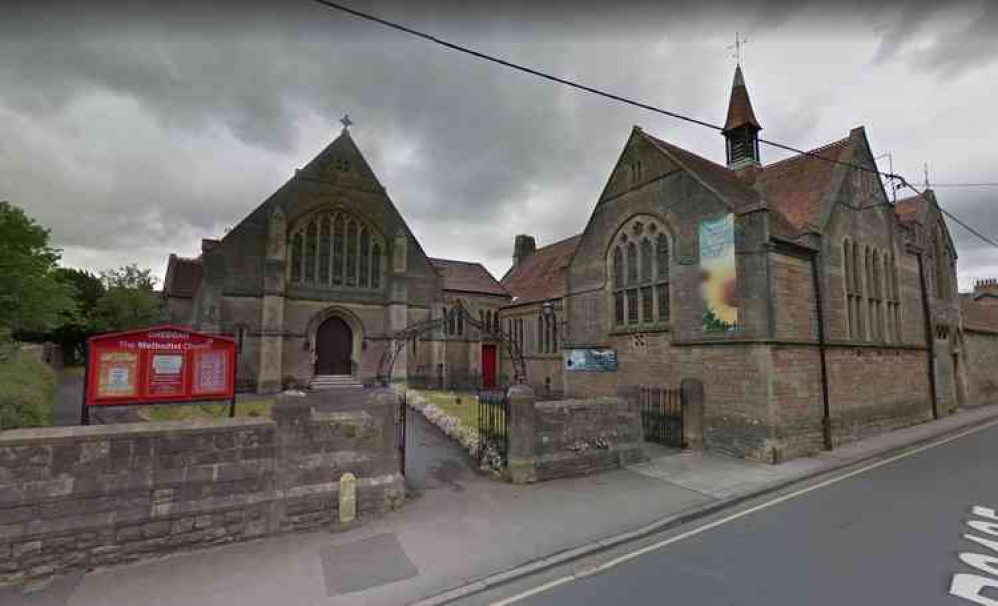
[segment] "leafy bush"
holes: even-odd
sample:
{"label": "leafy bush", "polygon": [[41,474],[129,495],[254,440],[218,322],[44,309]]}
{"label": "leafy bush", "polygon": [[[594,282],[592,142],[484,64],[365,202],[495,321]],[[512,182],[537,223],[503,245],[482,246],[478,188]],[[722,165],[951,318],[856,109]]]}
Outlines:
{"label": "leafy bush", "polygon": [[55,373],[49,366],[30,355],[23,355],[16,351],[6,359],[0,362],[0,429],[11,429],[21,427],[47,426],[51,424],[53,401],[55,389]]}

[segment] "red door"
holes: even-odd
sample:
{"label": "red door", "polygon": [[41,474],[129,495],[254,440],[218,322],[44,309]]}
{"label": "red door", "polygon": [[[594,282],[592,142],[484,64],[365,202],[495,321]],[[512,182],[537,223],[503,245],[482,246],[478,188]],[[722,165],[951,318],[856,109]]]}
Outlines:
{"label": "red door", "polygon": [[495,345],[482,345],[482,378],[483,388],[494,388],[496,385],[496,349]]}

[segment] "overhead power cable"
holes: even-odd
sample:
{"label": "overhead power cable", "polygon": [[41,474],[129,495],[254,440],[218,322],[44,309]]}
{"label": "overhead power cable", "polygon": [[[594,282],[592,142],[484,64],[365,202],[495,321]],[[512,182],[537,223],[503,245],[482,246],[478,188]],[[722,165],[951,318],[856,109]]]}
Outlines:
{"label": "overhead power cable", "polygon": [[[438,37],[386,19],[347,6],[331,0],[312,0],[318,4],[431,42],[440,46],[518,71],[612,100],[720,132],[724,130],[722,126],[665,109],[575,81],[551,74],[444,40]],[[923,195],[901,175],[820,155],[816,152],[805,150],[759,137],[759,142],[776,148],[861,171],[878,175],[884,178],[895,180],[914,191],[918,195]],[[979,232],[951,213],[939,207],[940,211],[973,234],[989,244],[998,248],[998,243]],[[938,184],[933,187],[985,187],[998,186],[998,183],[979,183],[975,184]]]}

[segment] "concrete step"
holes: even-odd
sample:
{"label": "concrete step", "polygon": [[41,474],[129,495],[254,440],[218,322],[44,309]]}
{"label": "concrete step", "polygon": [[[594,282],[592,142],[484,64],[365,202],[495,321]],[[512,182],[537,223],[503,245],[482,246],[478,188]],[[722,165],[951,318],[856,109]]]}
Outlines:
{"label": "concrete step", "polygon": [[362,387],[362,384],[356,381],[352,375],[316,375],[310,382],[310,388],[314,390],[339,389],[350,388],[357,388]]}

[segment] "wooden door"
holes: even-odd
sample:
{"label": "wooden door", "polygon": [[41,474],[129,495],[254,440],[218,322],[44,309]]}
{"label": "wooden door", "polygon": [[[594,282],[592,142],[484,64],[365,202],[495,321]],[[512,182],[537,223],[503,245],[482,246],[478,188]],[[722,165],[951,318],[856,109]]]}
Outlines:
{"label": "wooden door", "polygon": [[316,340],[316,351],[317,357],[316,374],[323,375],[343,375],[352,374],[351,359],[353,340],[352,331],[345,321],[337,317],[333,317],[326,320],[318,329]]}

